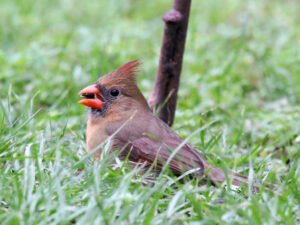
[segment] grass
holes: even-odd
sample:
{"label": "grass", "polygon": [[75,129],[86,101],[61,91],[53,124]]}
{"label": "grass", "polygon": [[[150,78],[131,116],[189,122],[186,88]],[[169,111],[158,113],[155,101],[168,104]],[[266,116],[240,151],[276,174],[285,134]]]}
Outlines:
{"label": "grass", "polygon": [[[210,163],[251,175],[260,180],[278,184],[283,190],[281,197],[265,190],[257,194],[248,193],[247,188],[238,193],[207,185],[198,186],[198,180],[190,180],[183,184],[167,172],[151,185],[144,185],[146,178],[121,163],[117,169],[113,169],[104,161],[96,162],[87,154],[85,144],[85,109],[77,104],[79,90],[121,64],[139,57],[143,62],[138,84],[148,97],[154,80],[162,36],[163,24],[160,18],[171,7],[171,1],[71,1],[65,0],[44,1],[0,0],[0,46],[0,161],[0,224],[300,224],[300,88],[300,20],[299,15],[300,6],[296,0],[284,1],[245,1],[231,0],[193,1],[183,68],[176,119],[173,129],[204,153]],[[202,127],[206,128],[192,136],[193,131]]]}

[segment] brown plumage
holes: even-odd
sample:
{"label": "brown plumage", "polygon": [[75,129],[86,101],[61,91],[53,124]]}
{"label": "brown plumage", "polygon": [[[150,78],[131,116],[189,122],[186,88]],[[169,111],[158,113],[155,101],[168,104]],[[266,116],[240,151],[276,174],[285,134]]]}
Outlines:
{"label": "brown plumage", "polygon": [[[199,152],[188,144],[183,143],[183,140],[165,123],[154,115],[148,105],[146,100],[139,89],[136,83],[136,74],[139,63],[137,60],[125,64],[116,70],[102,77],[94,84],[82,90],[80,93],[84,98],[79,102],[89,107],[90,109],[87,127],[87,148],[91,151],[98,147],[102,142],[113,135],[112,139],[113,143],[110,150],[113,151],[123,149],[123,155],[129,155],[129,159],[134,162],[143,162],[149,166],[155,163],[156,169],[160,170],[168,161],[170,170],[176,175],[180,175],[192,169],[198,169],[194,174],[195,176],[202,177],[213,182],[215,184],[223,183],[226,179],[225,173],[220,169],[210,165]],[[247,177],[236,174],[228,171],[227,175],[234,185],[239,185],[243,183],[247,183]],[[101,153],[101,148],[98,152]]]}

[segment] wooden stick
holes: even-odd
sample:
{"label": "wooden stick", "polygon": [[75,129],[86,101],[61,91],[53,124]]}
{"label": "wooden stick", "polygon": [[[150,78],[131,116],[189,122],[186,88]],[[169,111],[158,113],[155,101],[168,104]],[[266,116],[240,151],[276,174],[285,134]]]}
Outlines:
{"label": "wooden stick", "polygon": [[177,100],[177,94],[179,86],[183,55],[189,16],[191,0],[174,0],[173,9],[165,14],[163,18],[165,24],[163,42],[161,50],[159,65],[154,86],[149,100],[149,104],[152,109],[156,110],[159,117],[171,126],[174,120]]}

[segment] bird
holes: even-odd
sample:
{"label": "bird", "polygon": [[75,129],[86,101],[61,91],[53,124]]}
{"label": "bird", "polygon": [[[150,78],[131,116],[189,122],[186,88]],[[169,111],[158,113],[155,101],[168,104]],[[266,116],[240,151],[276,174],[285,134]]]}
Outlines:
{"label": "bird", "polygon": [[[166,165],[174,175],[179,176],[192,171],[191,175],[210,182],[214,185],[220,185],[230,180],[232,185],[239,186],[248,185],[248,177],[231,171],[223,171],[222,169],[209,164],[201,153],[181,138],[163,121],[154,114],[138,86],[136,81],[140,60],[133,60],[122,65],[113,71],[99,78],[95,83],[84,88],[79,93],[82,98],[79,103],[89,108],[86,132],[87,151],[92,151],[97,150],[97,158],[101,159],[103,148],[97,149],[106,140],[110,137],[111,143],[108,152],[119,152],[121,156],[126,157],[131,161],[135,163],[143,163],[147,168],[155,167],[156,170],[161,171]],[[255,187],[255,191],[259,189]]]}

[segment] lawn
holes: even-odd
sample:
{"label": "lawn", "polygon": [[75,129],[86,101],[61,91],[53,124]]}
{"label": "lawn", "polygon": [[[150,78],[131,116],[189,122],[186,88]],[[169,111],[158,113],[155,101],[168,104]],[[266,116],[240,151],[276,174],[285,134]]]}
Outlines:
{"label": "lawn", "polygon": [[173,129],[203,153],[211,164],[236,171],[262,181],[277,184],[282,193],[279,195],[264,189],[255,195],[246,187],[236,191],[224,186],[199,185],[199,180],[194,179],[181,183],[167,170],[154,182],[121,162],[114,170],[104,161],[94,161],[92,155],[87,152],[85,144],[86,109],[77,103],[79,99],[79,90],[125,62],[139,58],[142,62],[138,82],[145,96],[149,96],[155,77],[163,31],[162,15],[171,8],[172,1],[102,0],[81,1],[77,0],[30,1],[26,0],[0,0],[0,134],[0,224],[7,224],[172,224],[300,224],[300,5],[298,0],[279,1],[193,0],[192,5],[176,117]]}

